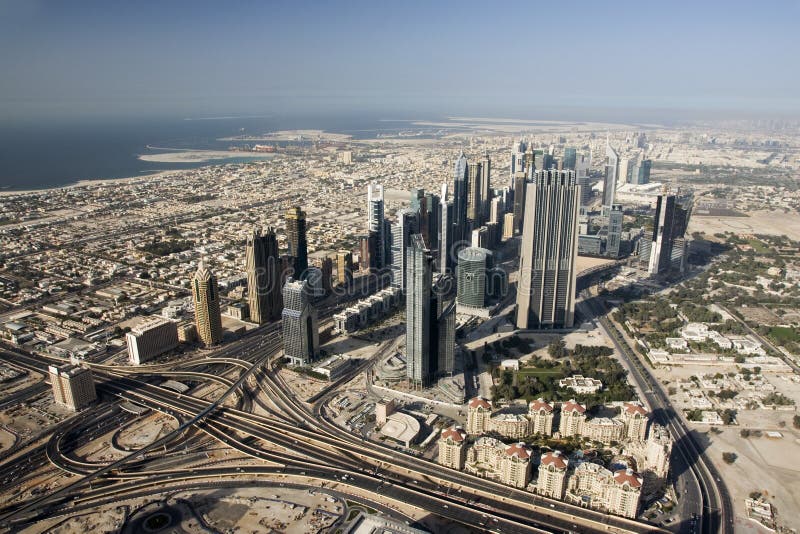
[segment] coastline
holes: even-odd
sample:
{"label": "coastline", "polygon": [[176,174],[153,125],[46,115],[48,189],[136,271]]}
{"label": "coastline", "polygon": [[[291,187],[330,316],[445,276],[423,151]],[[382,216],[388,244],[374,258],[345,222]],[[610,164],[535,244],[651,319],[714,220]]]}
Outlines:
{"label": "coastline", "polygon": [[40,193],[48,191],[65,190],[83,187],[91,186],[112,185],[122,183],[129,184],[141,180],[147,180],[159,177],[167,176],[173,173],[183,171],[186,169],[176,169],[172,170],[156,171],[135,176],[115,178],[101,178],[83,179],[70,184],[65,185],[22,190],[4,190],[0,191],[0,198],[27,195]]}

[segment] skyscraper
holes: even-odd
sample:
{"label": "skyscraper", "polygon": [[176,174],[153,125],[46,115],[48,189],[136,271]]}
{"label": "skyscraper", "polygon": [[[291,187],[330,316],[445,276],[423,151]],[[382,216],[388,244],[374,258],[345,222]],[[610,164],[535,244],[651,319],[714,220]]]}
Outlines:
{"label": "skyscraper", "polygon": [[564,150],[563,162],[562,166],[564,170],[576,170],[577,154],[577,149],[572,147],[566,147]]}
{"label": "skyscraper", "polygon": [[514,230],[514,234],[519,234],[522,230],[524,221],[525,201],[528,182],[526,174],[522,172],[518,172],[515,178],[514,185],[514,200],[513,204]]}
{"label": "skyscraper", "polygon": [[337,281],[343,285],[348,285],[353,280],[353,254],[348,250],[339,250],[337,254]]}
{"label": "skyscraper", "polygon": [[442,191],[440,203],[440,210],[441,222],[439,226],[439,271],[443,273],[451,272],[454,262],[451,249],[453,245],[453,224],[452,224],[454,208],[452,202],[447,202],[447,183],[442,184]]}
{"label": "skyscraper", "polygon": [[509,186],[513,191],[516,176],[518,172],[525,172],[525,153],[527,150],[527,145],[522,139],[518,143],[514,143],[512,150],[509,181]]}
{"label": "skyscraper", "polygon": [[381,269],[386,265],[388,253],[388,237],[386,234],[386,228],[384,208],[384,189],[382,184],[369,184],[367,192],[367,231],[376,233],[376,256],[374,264],[374,268]]}
{"label": "skyscraper", "polygon": [[470,232],[481,225],[481,215],[482,199],[481,195],[482,183],[482,163],[474,163],[468,166],[467,195],[467,217],[468,227],[467,231]]}
{"label": "skyscraper", "polygon": [[310,302],[307,281],[296,281],[289,277],[283,289],[284,308],[282,314],[282,320],[284,352],[292,365],[306,365],[315,359],[319,351],[319,330],[316,311]]}
{"label": "skyscraper", "polygon": [[[684,266],[685,246],[684,235],[688,224],[689,207],[679,206],[676,195],[659,195],[657,200],[655,217],[649,252],[648,272],[653,275],[668,271],[675,261],[682,270]],[[680,250],[675,250],[677,241]]]}
{"label": "skyscraper", "polygon": [[481,167],[481,183],[480,198],[481,202],[480,215],[480,224],[484,224],[489,221],[490,211],[490,206],[492,198],[491,179],[491,160],[487,151],[480,163]]}
{"label": "skyscraper", "polygon": [[418,225],[417,213],[411,209],[402,209],[397,212],[397,222],[392,226],[391,237],[391,258],[392,286],[398,288],[404,292],[406,288],[406,271],[405,267],[406,257],[406,250],[410,244],[411,236],[419,232]]}
{"label": "skyscraper", "polygon": [[412,383],[425,387],[429,385],[433,377],[431,371],[431,317],[433,312],[431,308],[432,258],[421,235],[413,234],[407,251],[406,268],[407,272],[406,279],[407,288],[406,295],[406,354],[407,376]]}
{"label": "skyscraper", "polygon": [[492,266],[492,252],[484,248],[474,247],[468,247],[459,252],[459,261],[456,269],[457,273],[457,301],[459,305],[474,308],[482,308],[486,306],[487,297],[490,293],[488,273]]}
{"label": "skyscraper", "polygon": [[301,279],[308,268],[308,249],[306,231],[306,213],[296,206],[287,209],[285,216],[286,222],[286,229],[288,249],[288,253],[293,259],[294,279]]}
{"label": "skyscraper", "polygon": [[252,234],[248,236],[246,246],[246,270],[248,285],[248,299],[250,318],[253,322],[261,324],[278,319],[280,315],[281,303],[278,242],[274,229],[269,228],[265,231],[258,232],[255,228]]}
{"label": "skyscraper", "polygon": [[622,184],[630,182],[630,175],[633,168],[633,162],[628,158],[620,158],[618,168],[618,182]]}
{"label": "skyscraper", "polygon": [[576,281],[575,262],[577,254],[578,218],[580,191],[573,171],[536,171],[533,183],[528,184],[526,193],[525,216],[520,255],[520,270],[517,294],[517,328],[571,328],[574,321],[575,285]]}
{"label": "skyscraper", "polygon": [[437,340],[436,355],[437,359],[435,372],[441,376],[453,376],[455,365],[455,340],[456,318],[456,301],[454,300],[445,306],[441,299],[444,298],[440,295],[436,297],[437,304],[436,309],[440,310],[436,319],[435,325],[436,333],[435,339]]}
{"label": "skyscraper", "polygon": [[608,228],[606,250],[606,255],[612,258],[618,258],[620,254],[620,250],[621,236],[623,228],[623,206],[619,204],[613,204],[608,213]]}
{"label": "skyscraper", "polygon": [[196,328],[199,339],[207,346],[219,343],[222,339],[222,333],[220,303],[216,277],[212,273],[201,260],[192,281],[192,289],[195,311]]}
{"label": "skyscraper", "polygon": [[644,159],[634,168],[635,172],[632,178],[632,182],[636,184],[645,184],[649,183],[650,179],[650,174],[652,166],[652,160],[648,159]]}
{"label": "skyscraper", "polygon": [[607,136],[606,155],[607,159],[605,169],[603,196],[603,206],[611,206],[614,202],[615,192],[618,184],[619,172],[619,157],[616,151],[611,146]]}
{"label": "skyscraper", "polygon": [[453,228],[451,247],[460,248],[462,243],[465,241],[467,233],[467,217],[469,166],[466,156],[462,152],[456,162],[454,171],[453,208],[452,224]]}

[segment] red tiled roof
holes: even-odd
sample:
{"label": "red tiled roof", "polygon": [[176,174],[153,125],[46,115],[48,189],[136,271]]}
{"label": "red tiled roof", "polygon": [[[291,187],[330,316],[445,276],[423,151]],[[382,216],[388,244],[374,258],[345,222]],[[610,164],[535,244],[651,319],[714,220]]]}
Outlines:
{"label": "red tiled roof", "polygon": [[631,487],[635,488],[639,488],[642,486],[643,478],[636,473],[631,469],[624,469],[615,472],[613,476],[616,483],[622,485],[628,483]]}
{"label": "red tiled roof", "polygon": [[548,403],[541,398],[538,399],[530,403],[529,412],[538,412],[543,409],[549,413],[553,411],[553,406]]}
{"label": "red tiled roof", "polygon": [[638,404],[632,403],[624,403],[624,411],[630,414],[635,414],[637,413],[643,416],[647,416],[648,412],[645,408]]}
{"label": "red tiled roof", "polygon": [[470,408],[475,408],[480,407],[484,409],[490,410],[491,406],[490,402],[485,399],[481,397],[476,397],[471,399],[468,404]]}
{"label": "red tiled roof", "polygon": [[548,453],[544,454],[541,458],[541,464],[547,466],[552,465],[558,469],[567,469],[567,461],[562,454],[558,451]]}
{"label": "red tiled roof", "polygon": [[530,457],[531,453],[530,449],[524,443],[520,442],[508,446],[505,451],[508,456],[515,456],[521,459],[527,459]]}
{"label": "red tiled roof", "polygon": [[451,427],[441,432],[441,439],[450,439],[455,442],[463,442],[465,438],[466,434],[462,428],[458,427]]}
{"label": "red tiled roof", "polygon": [[585,407],[578,403],[573,399],[564,403],[562,407],[562,412],[570,412],[577,411],[580,413],[585,413],[586,409]]}

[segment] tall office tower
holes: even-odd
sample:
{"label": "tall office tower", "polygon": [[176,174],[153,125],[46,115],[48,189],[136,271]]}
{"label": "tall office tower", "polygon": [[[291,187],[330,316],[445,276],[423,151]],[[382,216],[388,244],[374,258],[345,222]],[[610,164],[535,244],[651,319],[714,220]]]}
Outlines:
{"label": "tall office tower", "polygon": [[528,147],[526,143],[521,139],[519,142],[514,144],[512,148],[509,182],[509,187],[513,190],[515,182],[515,177],[518,172],[525,172],[525,153]]}
{"label": "tall office tower", "polygon": [[407,375],[410,381],[426,388],[432,380],[431,365],[431,338],[430,334],[431,314],[436,312],[431,309],[432,258],[420,234],[414,234],[407,249],[406,272],[407,295],[406,316],[406,355]]}
{"label": "tall office tower", "polygon": [[514,235],[515,228],[514,213],[506,213],[503,218],[502,238],[504,242],[505,241],[512,238]]}
{"label": "tall office tower", "polygon": [[436,350],[437,363],[436,364],[436,373],[441,376],[452,376],[455,369],[455,342],[456,320],[456,300],[452,300],[446,307],[442,300],[442,296],[436,296],[436,308],[440,310],[436,318],[435,325],[437,345]]}
{"label": "tall office tower", "polygon": [[283,289],[284,308],[282,314],[282,322],[284,349],[285,356],[290,359],[291,364],[301,366],[306,365],[315,359],[319,351],[319,330],[316,309],[310,304],[308,284],[305,280],[296,281],[289,277]]}
{"label": "tall office tower", "polygon": [[339,284],[348,285],[353,281],[353,259],[352,252],[345,250],[339,250],[337,253],[337,280]]}
{"label": "tall office tower", "polygon": [[454,186],[453,211],[452,222],[453,230],[452,240],[449,244],[453,250],[462,248],[462,244],[466,238],[468,225],[467,222],[469,167],[466,157],[462,151],[455,165],[454,178]]}
{"label": "tall office tower", "polygon": [[306,213],[296,206],[287,209],[285,216],[286,222],[286,229],[288,249],[288,254],[293,257],[294,278],[299,279],[303,277],[305,272],[308,268],[308,249],[306,231]]}
{"label": "tall office tower", "polygon": [[636,184],[645,184],[649,183],[650,179],[650,174],[652,166],[652,160],[648,159],[643,159],[638,165],[635,169],[635,173],[632,178],[632,182]]}
{"label": "tall office tower", "polygon": [[453,246],[453,214],[454,208],[452,203],[447,201],[447,183],[443,183],[442,189],[440,209],[441,221],[439,229],[439,272],[444,273],[451,272],[454,262],[451,250]]}
{"label": "tall office tower", "polygon": [[256,323],[260,324],[279,319],[281,306],[278,242],[274,229],[269,228],[265,231],[254,230],[252,234],[248,236],[246,244],[246,270],[248,286],[248,300],[250,319]]}
{"label": "tall office tower", "polygon": [[630,181],[630,175],[633,165],[629,158],[619,158],[619,167],[618,181],[620,184],[629,183]]}
{"label": "tall office tower", "polygon": [[502,223],[502,218],[504,214],[505,208],[503,198],[498,196],[491,199],[489,211],[489,215],[488,222],[498,224]]}
{"label": "tall office tower", "polygon": [[[654,222],[654,227],[651,238],[648,268],[649,274],[658,274],[669,270],[673,264],[675,253],[675,243],[684,244],[683,238],[688,224],[689,208],[680,206],[675,195],[659,195],[657,201]],[[678,257],[679,267],[683,268],[683,257]]]}
{"label": "tall office tower", "polygon": [[386,235],[386,228],[384,208],[384,189],[382,184],[369,184],[367,192],[367,231],[376,233],[376,254],[374,265],[375,269],[381,269],[386,265],[388,253],[387,249],[388,239]]}
{"label": "tall office tower", "polygon": [[548,170],[552,169],[555,164],[555,161],[553,155],[542,151],[541,155],[540,164],[537,168],[537,170]]}
{"label": "tall office tower", "polygon": [[79,411],[97,399],[92,373],[89,368],[71,364],[50,365],[48,371],[55,402],[73,411]]}
{"label": "tall office tower", "polygon": [[482,200],[481,194],[482,184],[482,167],[481,163],[475,163],[468,166],[467,197],[467,220],[469,225],[468,232],[481,225],[480,217]]}
{"label": "tall office tower", "polygon": [[514,227],[514,234],[517,235],[522,231],[524,221],[525,203],[528,181],[526,173],[517,173],[514,184],[514,201],[513,205]]}
{"label": "tall office tower", "polygon": [[361,236],[359,244],[359,266],[362,271],[373,271],[377,270],[378,240],[378,232],[369,232],[367,236]]}
{"label": "tall office tower", "polygon": [[192,291],[194,300],[196,329],[199,339],[207,346],[221,342],[222,336],[221,315],[217,279],[201,260],[192,282]]}
{"label": "tall office tower", "polygon": [[488,275],[489,271],[493,266],[492,259],[492,252],[484,248],[474,247],[469,247],[459,252],[459,261],[456,269],[457,273],[457,301],[459,305],[472,308],[485,308],[490,292],[490,283]]}
{"label": "tall office tower", "polygon": [[639,132],[639,134],[637,140],[637,147],[643,149],[647,148],[647,139],[645,133],[646,132]]}
{"label": "tall office tower", "polygon": [[608,228],[606,250],[606,255],[612,258],[618,258],[620,254],[620,250],[621,236],[623,228],[623,206],[619,204],[613,204],[608,214]]}
{"label": "tall office tower", "polygon": [[616,151],[611,146],[607,136],[606,154],[607,162],[606,160],[605,170],[603,196],[602,206],[611,206],[614,202],[614,196],[618,184],[619,168],[619,157]]}
{"label": "tall office tower", "polygon": [[433,250],[439,251],[440,230],[441,220],[441,204],[439,196],[430,193],[426,193],[425,198],[425,231],[422,232],[428,246]]}
{"label": "tall office tower", "polygon": [[576,183],[574,171],[537,171],[533,183],[527,185],[524,228],[521,243],[519,279],[517,293],[517,327],[522,329],[531,328],[569,328],[573,326],[576,284],[575,264],[577,253],[580,188]]}
{"label": "tall office tower", "polygon": [[563,170],[576,170],[577,156],[577,149],[572,147],[566,147],[564,150],[563,162],[562,166]]}
{"label": "tall office tower", "polygon": [[493,190],[491,188],[491,160],[487,151],[480,162],[481,168],[480,212],[480,220],[482,225],[488,222],[490,214],[490,202],[491,204]]}
{"label": "tall office tower", "polygon": [[319,268],[321,275],[321,281],[322,289],[326,294],[330,292],[332,288],[333,272],[333,259],[328,256],[324,256],[315,260],[314,265],[315,267]]}
{"label": "tall office tower", "polygon": [[406,250],[410,245],[411,235],[419,233],[418,226],[417,213],[411,209],[402,209],[397,212],[397,222],[392,226],[391,233],[391,241],[392,243],[390,257],[391,259],[392,287],[398,288],[404,292],[407,286],[405,262],[406,262]]}
{"label": "tall office tower", "polygon": [[532,177],[533,174],[536,169],[537,160],[536,156],[537,152],[541,155],[541,151],[534,151],[532,142],[527,144],[527,149],[524,155],[523,164],[523,171],[526,177],[528,178]]}

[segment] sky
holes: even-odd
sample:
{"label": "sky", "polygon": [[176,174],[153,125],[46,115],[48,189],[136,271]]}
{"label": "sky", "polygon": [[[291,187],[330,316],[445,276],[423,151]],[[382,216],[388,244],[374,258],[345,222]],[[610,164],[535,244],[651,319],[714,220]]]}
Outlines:
{"label": "sky", "polygon": [[721,110],[744,114],[800,115],[800,1],[545,1],[284,1],[121,1],[0,0],[0,121],[64,117],[165,116],[188,117],[330,112],[431,113],[482,116],[517,116],[527,110],[567,108],[604,109]]}

